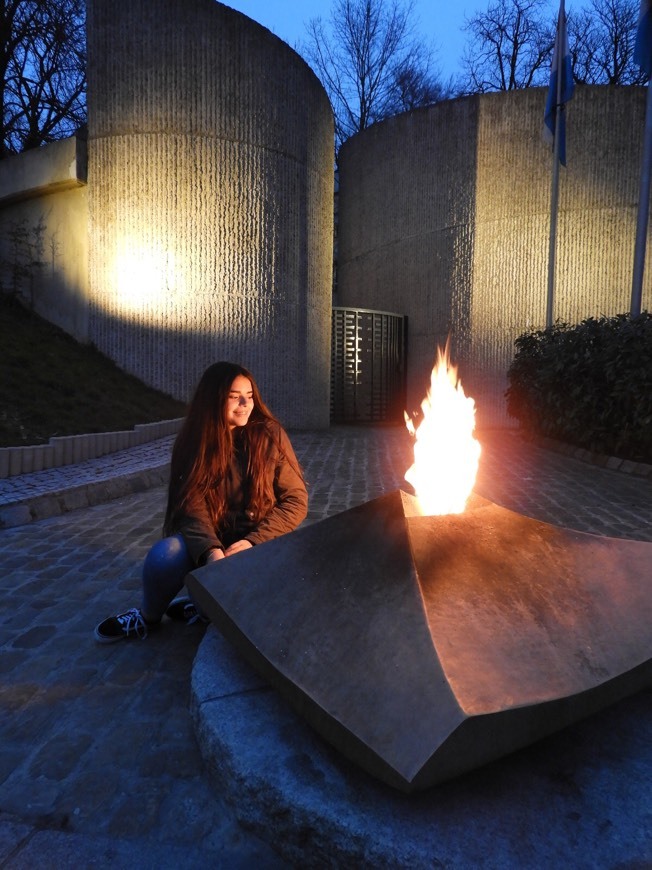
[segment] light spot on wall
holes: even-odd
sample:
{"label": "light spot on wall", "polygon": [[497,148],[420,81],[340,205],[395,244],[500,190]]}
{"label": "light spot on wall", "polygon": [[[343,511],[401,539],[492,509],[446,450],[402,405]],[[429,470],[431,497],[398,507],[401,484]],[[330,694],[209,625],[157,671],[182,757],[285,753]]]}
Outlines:
{"label": "light spot on wall", "polygon": [[156,249],[131,239],[118,240],[114,268],[114,279],[108,284],[114,288],[115,294],[113,301],[125,315],[136,315],[147,320],[147,312],[157,312],[165,307],[165,300],[175,299],[183,290],[182,270],[173,252],[167,251],[162,246]]}

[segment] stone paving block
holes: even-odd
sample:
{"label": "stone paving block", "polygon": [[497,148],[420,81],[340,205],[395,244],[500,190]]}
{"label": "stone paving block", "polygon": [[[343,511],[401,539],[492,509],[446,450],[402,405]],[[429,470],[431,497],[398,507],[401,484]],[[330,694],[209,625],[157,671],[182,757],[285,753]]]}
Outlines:
{"label": "stone paving block", "polygon": [[15,637],[12,644],[14,648],[29,650],[37,648],[52,638],[56,633],[58,627],[51,625],[40,625],[31,627],[25,632]]}
{"label": "stone paving block", "polygon": [[82,760],[85,752],[94,739],[90,733],[71,733],[56,734],[39,749],[32,761],[30,768],[30,775],[38,778],[43,777],[49,780],[59,782],[74,772]]}
{"label": "stone paving block", "polygon": [[89,495],[86,487],[82,486],[67,491],[59,497],[62,505],[62,511],[67,512],[84,508],[89,506]]}
{"label": "stone paving block", "polygon": [[50,518],[49,517],[61,515],[64,511],[64,506],[60,497],[56,495],[40,496],[31,503],[31,519],[34,521]]}
{"label": "stone paving block", "polygon": [[0,816],[0,863],[3,867],[8,866],[5,862],[20,849],[27,842],[29,837],[32,832],[32,827],[18,820],[13,821],[7,814],[3,813]]}
{"label": "stone paving block", "polygon": [[21,505],[4,507],[0,508],[0,529],[6,529],[16,527],[31,522],[32,516],[29,506],[25,504]]}

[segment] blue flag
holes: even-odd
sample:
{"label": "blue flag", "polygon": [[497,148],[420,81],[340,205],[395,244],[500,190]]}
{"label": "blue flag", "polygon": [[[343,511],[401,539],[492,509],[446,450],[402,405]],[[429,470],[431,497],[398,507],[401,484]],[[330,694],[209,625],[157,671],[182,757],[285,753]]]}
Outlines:
{"label": "blue flag", "polygon": [[641,0],[640,12],[634,54],[634,60],[646,74],[648,78],[652,77],[652,0]]}
{"label": "blue flag", "polygon": [[572,98],[574,89],[570,52],[568,43],[564,0],[561,0],[557,24],[556,37],[551,68],[551,75],[544,117],[544,138],[553,146],[556,134],[558,138],[559,158],[561,165],[566,165],[565,120],[565,104]]}

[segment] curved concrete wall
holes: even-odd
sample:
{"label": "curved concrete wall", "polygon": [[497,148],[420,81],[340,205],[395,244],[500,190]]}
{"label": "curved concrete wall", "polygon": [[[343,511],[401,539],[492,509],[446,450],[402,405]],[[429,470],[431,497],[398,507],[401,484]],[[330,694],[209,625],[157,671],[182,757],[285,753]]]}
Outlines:
{"label": "curved concrete wall", "polygon": [[80,341],[88,341],[88,217],[86,175],[86,143],[82,138],[71,137],[0,160],[0,284],[4,292],[12,293],[41,316],[65,330]]}
{"label": "curved concrete wall", "polygon": [[[401,115],[372,127],[346,142],[340,156],[338,299],[340,305],[380,309],[408,315],[408,410],[418,409],[427,388],[436,348],[451,333],[453,353],[466,394],[475,397],[480,426],[512,424],[505,411],[506,372],[514,353],[514,339],[526,330],[545,327],[552,157],[541,136],[546,89],[531,89],[466,98]],[[576,323],[588,317],[629,311],[645,108],[644,88],[578,87],[567,111],[567,168],[561,170],[558,221],[555,319]],[[652,242],[648,239],[643,308],[652,309]]]}
{"label": "curved concrete wall", "polygon": [[88,0],[89,211],[90,217],[90,339],[121,366],[151,384],[185,400],[205,367],[218,359],[236,360],[252,369],[270,406],[289,427],[328,426],[332,252],[333,136],[332,112],[324,91],[311,70],[293,50],[252,20],[212,0]]}

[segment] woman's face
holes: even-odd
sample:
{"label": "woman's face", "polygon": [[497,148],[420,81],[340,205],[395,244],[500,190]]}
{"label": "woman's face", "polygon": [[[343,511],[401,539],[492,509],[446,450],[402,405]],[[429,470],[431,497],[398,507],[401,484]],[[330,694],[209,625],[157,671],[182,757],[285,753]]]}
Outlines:
{"label": "woman's face", "polygon": [[249,379],[239,374],[231,385],[227,400],[227,424],[231,430],[237,427],[242,427],[246,425],[253,409],[253,396],[252,385]]}

